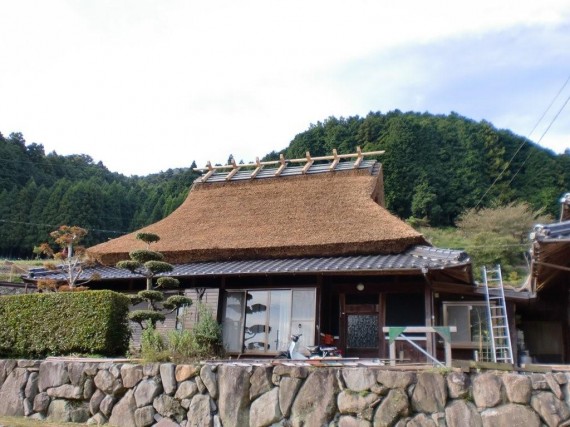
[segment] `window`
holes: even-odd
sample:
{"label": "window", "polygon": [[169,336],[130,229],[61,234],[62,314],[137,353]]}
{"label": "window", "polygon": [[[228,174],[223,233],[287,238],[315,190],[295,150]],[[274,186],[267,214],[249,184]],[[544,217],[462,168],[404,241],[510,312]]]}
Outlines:
{"label": "window", "polygon": [[282,290],[250,290],[228,291],[225,300],[223,323],[223,344],[228,353],[261,353],[274,354],[287,349],[291,334],[302,334],[301,345],[314,345],[316,293],[314,289],[286,289]]}
{"label": "window", "polygon": [[453,347],[476,348],[486,347],[489,340],[489,333],[486,304],[487,303],[478,301],[474,302],[460,302],[443,302],[444,320],[445,326],[457,326],[457,332],[451,334],[451,342]]}

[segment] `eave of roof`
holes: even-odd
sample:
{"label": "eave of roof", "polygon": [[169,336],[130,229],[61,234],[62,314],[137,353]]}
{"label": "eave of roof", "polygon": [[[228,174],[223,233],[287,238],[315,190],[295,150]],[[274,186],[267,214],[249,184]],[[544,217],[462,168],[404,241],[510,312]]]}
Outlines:
{"label": "eave of roof", "polygon": [[[469,265],[471,261],[466,252],[422,246],[416,246],[400,254],[347,256],[335,257],[314,257],[282,259],[218,261],[187,263],[174,265],[174,270],[167,275],[174,277],[192,277],[291,274],[344,274],[348,273],[359,274],[421,274],[431,270],[439,270]],[[94,273],[98,273],[103,280],[139,279],[143,276],[134,274],[127,270],[101,265],[86,269],[80,279],[85,280]],[[41,278],[48,278],[58,280],[65,280],[64,272],[44,269],[32,269],[26,279],[34,281]]]}
{"label": "eave of roof", "polygon": [[536,225],[530,235],[531,239],[537,242],[542,243],[551,243],[563,241],[570,241],[570,221],[563,221],[555,223],[547,224],[540,224]]}
{"label": "eave of roof", "polygon": [[556,223],[536,225],[530,235],[532,241],[531,260],[531,288],[535,291],[540,291],[546,286],[561,282],[566,282],[570,272],[570,221],[562,221]]}

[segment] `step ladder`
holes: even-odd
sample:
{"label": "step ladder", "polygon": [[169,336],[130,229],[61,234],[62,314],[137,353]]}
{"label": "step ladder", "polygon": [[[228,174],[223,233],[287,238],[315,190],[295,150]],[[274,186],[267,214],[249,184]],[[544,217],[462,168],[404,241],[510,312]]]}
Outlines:
{"label": "step ladder", "polygon": [[488,353],[482,356],[490,362],[514,364],[513,355],[512,344],[510,335],[501,269],[500,265],[498,265],[492,269],[483,268],[483,283],[485,291],[486,301],[487,317],[489,332],[489,344]]}

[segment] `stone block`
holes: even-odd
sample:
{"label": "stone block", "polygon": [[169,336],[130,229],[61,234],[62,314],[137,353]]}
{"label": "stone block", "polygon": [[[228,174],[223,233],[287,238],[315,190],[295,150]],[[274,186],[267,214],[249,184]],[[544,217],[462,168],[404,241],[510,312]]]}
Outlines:
{"label": "stone block", "polygon": [[511,403],[529,404],[532,391],[532,385],[528,376],[516,374],[507,374],[502,377],[502,381],[504,385],[507,398]]}
{"label": "stone block", "polygon": [[154,377],[147,379],[143,380],[135,387],[134,395],[137,407],[141,407],[151,405],[155,398],[163,392],[162,382],[158,378]]}
{"label": "stone block", "polygon": [[213,423],[212,413],[211,408],[211,400],[209,396],[205,395],[195,395],[192,399],[188,409],[186,427],[211,427]]}
{"label": "stone block", "polygon": [[196,394],[198,393],[198,388],[195,381],[191,380],[187,380],[179,384],[176,392],[174,397],[179,400],[190,399]]}
{"label": "stone block", "polygon": [[279,399],[280,409],[284,417],[288,417],[290,413],[290,410],[296,395],[303,382],[303,379],[291,377],[282,377],[279,386]]}
{"label": "stone block", "polygon": [[340,392],[337,397],[337,403],[338,409],[341,414],[360,414],[368,408],[378,403],[380,397],[374,393],[358,393],[348,389]]}
{"label": "stone block", "polygon": [[462,400],[454,400],[445,409],[445,420],[447,427],[482,427],[482,419],[476,407],[470,402]]}
{"label": "stone block", "polygon": [[152,425],[155,421],[154,416],[156,412],[153,406],[147,406],[140,408],[136,409],[134,416],[135,416],[135,423],[137,427],[148,427]]}
{"label": "stone block", "polygon": [[546,373],[545,375],[545,379],[548,386],[553,393],[556,397],[558,399],[564,399],[563,394],[560,385],[553,374],[551,373]]}
{"label": "stone block", "polygon": [[120,371],[123,384],[124,388],[134,388],[143,378],[143,369],[141,365],[123,364]]}
{"label": "stone block", "polygon": [[213,399],[217,399],[218,395],[218,388],[217,384],[216,373],[212,369],[211,365],[204,365],[201,369],[200,374],[200,378],[205,386],[209,394]]}
{"label": "stone block", "polygon": [[270,425],[280,420],[282,416],[279,406],[278,395],[278,388],[274,388],[258,398],[251,404],[250,413],[250,426],[257,426],[261,427]]}
{"label": "stone block", "polygon": [[416,380],[416,374],[413,372],[397,371],[393,371],[382,369],[377,371],[377,381],[385,386],[389,388],[397,388],[406,389],[410,385]]}
{"label": "stone block", "polygon": [[115,404],[117,399],[110,395],[108,395],[104,397],[99,406],[99,411],[107,418],[111,416],[112,410]]}
{"label": "stone block", "polygon": [[369,390],[377,384],[375,372],[367,368],[346,368],[342,370],[342,376],[345,384],[347,388],[353,391],[357,392]]}
{"label": "stone block", "polygon": [[407,422],[406,427],[438,427],[438,425],[434,419],[423,413],[420,413]]}
{"label": "stone block", "polygon": [[11,416],[24,416],[24,408],[23,404],[26,384],[27,384],[29,374],[25,368],[14,368],[7,377],[0,389],[0,415]]}
{"label": "stone block", "polygon": [[462,372],[455,371],[450,373],[446,376],[446,380],[448,392],[451,399],[462,399],[468,396],[471,383],[468,375]]}
{"label": "stone block", "polygon": [[178,382],[185,381],[196,376],[200,373],[200,365],[177,365],[175,371],[175,377]]}
{"label": "stone block", "polygon": [[69,383],[69,375],[65,367],[64,362],[56,362],[46,361],[41,363],[39,371],[39,380],[38,384],[40,392],[45,391],[49,388],[56,387],[65,384]]}
{"label": "stone block", "polygon": [[48,409],[51,400],[47,393],[45,392],[41,392],[36,395],[33,402],[33,411],[37,413],[45,413]]}
{"label": "stone block", "polygon": [[105,397],[106,395],[100,390],[96,390],[92,396],[89,402],[89,406],[90,412],[93,416],[99,412],[100,405],[102,401]]}
{"label": "stone block", "polygon": [[531,406],[540,416],[549,427],[558,426],[570,418],[570,411],[565,403],[556,397],[553,393],[541,391],[533,395],[531,399]]}
{"label": "stone block", "polygon": [[347,415],[341,415],[338,421],[338,427],[372,427],[372,423],[370,421],[359,419],[355,417]]}
{"label": "stone block", "polygon": [[414,411],[419,412],[431,413],[443,411],[445,407],[447,398],[447,388],[446,381],[442,375],[438,373],[426,372],[422,372],[417,377],[417,382],[412,394],[412,404]]}
{"label": "stone block", "polygon": [[374,415],[373,425],[376,427],[389,427],[395,424],[396,421],[401,417],[408,415],[410,408],[408,397],[405,391],[399,388],[391,390],[378,407]]}
{"label": "stone block", "polygon": [[70,384],[65,384],[60,386],[47,389],[47,394],[53,398],[58,398],[70,400],[83,400],[83,392],[82,388],[78,386],[74,386]]}
{"label": "stone block", "polygon": [[262,366],[256,366],[253,370],[252,374],[250,378],[250,399],[253,400],[270,390],[273,386],[272,381],[272,370],[270,367]]}
{"label": "stone block", "polygon": [[[334,370],[322,368],[311,372],[301,387],[293,403],[290,419],[293,427],[308,426],[318,426],[327,424],[333,419],[336,412],[336,396],[339,390]],[[223,418],[222,423],[225,425]]]}
{"label": "stone block", "polygon": [[476,376],[473,380],[473,398],[478,408],[487,408],[494,407],[501,403],[502,399],[501,387],[502,383],[499,377],[492,373],[485,373]]}
{"label": "stone block", "polygon": [[175,370],[176,366],[171,363],[164,363],[160,365],[160,374],[164,391],[167,395],[172,395],[176,392],[177,382],[175,375]]}
{"label": "stone block", "polygon": [[131,389],[124,395],[118,403],[114,405],[111,415],[109,419],[109,424],[118,426],[123,427],[137,427],[135,420],[134,413],[136,409],[136,403],[133,390]]}
{"label": "stone block", "polygon": [[285,376],[295,378],[300,378],[304,379],[309,375],[309,371],[307,367],[301,366],[297,366],[277,365],[273,370],[273,374],[279,376]]}
{"label": "stone block", "polygon": [[159,414],[163,417],[176,419],[176,421],[180,422],[185,418],[186,412],[181,405],[179,401],[168,395],[163,394],[156,397],[153,402],[153,406],[158,414]]}
{"label": "stone block", "polygon": [[509,426],[540,427],[541,423],[538,414],[527,406],[509,403],[508,404],[488,409],[481,412],[481,417],[484,427]]}

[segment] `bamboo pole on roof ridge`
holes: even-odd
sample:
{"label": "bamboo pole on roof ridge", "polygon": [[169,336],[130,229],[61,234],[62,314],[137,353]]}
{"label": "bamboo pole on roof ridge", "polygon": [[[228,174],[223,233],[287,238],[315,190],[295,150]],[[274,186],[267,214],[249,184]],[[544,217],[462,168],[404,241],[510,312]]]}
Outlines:
{"label": "bamboo pole on roof ridge", "polygon": [[325,156],[312,157],[309,151],[306,151],[306,155],[304,158],[286,159],[281,152],[279,160],[261,162],[257,156],[255,163],[240,164],[236,164],[235,159],[232,157],[230,164],[218,166],[213,166],[209,160],[204,168],[193,168],[194,171],[208,171],[201,179],[201,182],[205,182],[218,170],[231,169],[225,177],[225,181],[230,181],[243,167],[255,168],[250,176],[250,180],[256,177],[264,166],[269,165],[279,165],[273,176],[280,176],[287,166],[288,163],[305,163],[300,173],[306,174],[316,161],[326,161],[333,160],[329,166],[329,171],[334,171],[342,159],[356,158],[353,165],[353,169],[357,169],[363,161],[364,156],[372,156],[385,154],[385,150],[366,152],[363,153],[359,145],[356,153],[342,154],[338,154],[337,150],[333,148],[333,154]]}
{"label": "bamboo pole on roof ridge", "polygon": [[338,160],[350,158],[354,158],[361,159],[365,156],[376,156],[385,154],[385,150],[372,151],[364,153],[358,145],[356,153],[338,154],[336,149],[333,149],[333,154],[324,156],[312,157],[309,151],[306,152],[306,157],[301,158],[285,159],[283,154],[280,154],[280,160],[264,161],[260,161],[256,157],[256,162],[238,165],[235,164],[235,160],[230,164],[216,166],[212,166],[210,161],[208,161],[206,167],[201,168],[197,167],[192,169],[197,172],[206,170],[210,171],[213,170],[241,168],[244,167],[255,167],[282,164],[284,160],[287,163],[296,163],[311,162],[327,160]]}

